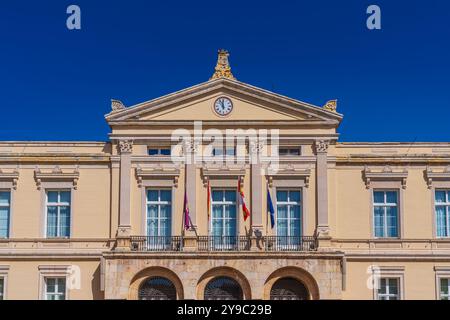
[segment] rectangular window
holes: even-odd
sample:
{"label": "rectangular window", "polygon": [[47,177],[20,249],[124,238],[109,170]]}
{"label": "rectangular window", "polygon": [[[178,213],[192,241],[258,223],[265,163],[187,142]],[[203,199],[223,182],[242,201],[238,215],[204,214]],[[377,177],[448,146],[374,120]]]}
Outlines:
{"label": "rectangular window", "polygon": [[236,154],[236,148],[234,147],[218,148],[220,147],[213,147],[212,150],[212,155],[215,156],[221,156],[225,155],[230,156],[235,156]]}
{"label": "rectangular window", "polygon": [[276,221],[276,226],[277,240],[279,245],[287,245],[291,246],[300,244],[300,240],[302,227],[301,215],[301,191],[297,190],[277,189],[276,194],[276,204],[277,208]]}
{"label": "rectangular window", "polygon": [[46,277],[44,278],[45,286],[45,299],[48,300],[65,300],[66,296],[66,278]]}
{"label": "rectangular window", "polygon": [[439,287],[440,292],[439,296],[440,300],[450,300],[450,278],[441,278],[439,279],[439,283],[440,289]]}
{"label": "rectangular window", "polygon": [[235,247],[237,244],[237,218],[236,191],[232,189],[212,189],[211,196],[211,222],[210,233],[212,241],[212,245],[216,248],[222,248],[226,249]]}
{"label": "rectangular window", "polygon": [[4,300],[4,289],[5,291],[4,284],[4,278],[0,277],[0,300]]}
{"label": "rectangular window", "polygon": [[149,238],[147,242],[149,249],[154,248],[162,248],[170,245],[172,213],[172,191],[169,189],[148,189],[146,202],[147,208],[147,212],[146,231]]}
{"label": "rectangular window", "polygon": [[374,205],[374,233],[375,237],[384,238],[394,237],[398,237],[399,232],[398,221],[398,195],[397,191],[380,191],[382,190],[375,191],[375,189],[373,193]]}
{"label": "rectangular window", "polygon": [[47,190],[46,194],[47,196],[46,212],[47,214],[47,229],[46,233],[48,238],[65,238],[70,237],[71,203],[71,192],[66,190]]}
{"label": "rectangular window", "polygon": [[377,293],[377,299],[380,300],[399,300],[400,298],[399,286],[400,280],[399,278],[380,278],[379,283],[379,287]]}
{"label": "rectangular window", "polygon": [[299,148],[280,148],[279,151],[279,155],[282,156],[300,156],[301,154],[301,149]]}
{"label": "rectangular window", "polygon": [[450,190],[435,190],[435,203],[436,225],[436,237],[450,237]]}
{"label": "rectangular window", "polygon": [[153,156],[170,156],[171,154],[171,148],[169,147],[165,147],[163,148],[149,148],[148,151],[148,155]]}
{"label": "rectangular window", "polygon": [[9,237],[10,215],[10,192],[8,191],[1,191],[0,189],[0,238],[7,238]]}

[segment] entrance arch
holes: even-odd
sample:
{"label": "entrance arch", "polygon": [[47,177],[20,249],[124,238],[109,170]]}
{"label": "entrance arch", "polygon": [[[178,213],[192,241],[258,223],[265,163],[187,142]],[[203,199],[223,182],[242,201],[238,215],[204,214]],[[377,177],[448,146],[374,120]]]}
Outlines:
{"label": "entrance arch", "polygon": [[207,284],[204,291],[204,300],[243,300],[243,294],[242,289],[237,281],[229,277],[220,276],[212,279]]}
{"label": "entrance arch", "polygon": [[208,271],[202,275],[198,282],[197,289],[197,299],[201,300],[208,299],[243,299],[247,300],[251,299],[251,288],[249,283],[245,276],[239,271],[230,267],[217,267]]}
{"label": "entrance arch", "polygon": [[273,285],[270,291],[270,300],[308,300],[310,297],[308,290],[303,283],[294,278],[287,277],[285,278],[281,278],[276,281]]}
{"label": "entrance arch", "polygon": [[317,283],[311,274],[302,268],[296,267],[284,267],[273,272],[268,278],[265,283],[263,297],[265,300],[269,300],[273,298],[279,299],[283,298],[292,300],[296,298],[300,299],[315,300],[320,298],[319,289]]}
{"label": "entrance arch", "polygon": [[176,300],[177,294],[175,286],[169,279],[162,277],[150,277],[145,280],[141,285],[138,292],[138,300]]}
{"label": "entrance arch", "polygon": [[176,274],[171,270],[161,267],[149,267],[139,272],[135,275],[130,283],[128,298],[130,300],[136,300],[140,299],[147,300],[160,300],[175,299],[179,300],[184,299],[184,293],[182,283]]}

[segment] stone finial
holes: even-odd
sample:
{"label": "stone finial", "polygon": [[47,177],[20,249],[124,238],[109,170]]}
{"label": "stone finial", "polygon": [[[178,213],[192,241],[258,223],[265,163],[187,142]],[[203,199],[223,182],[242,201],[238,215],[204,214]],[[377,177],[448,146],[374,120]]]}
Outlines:
{"label": "stone finial", "polygon": [[125,109],[126,108],[124,104],[119,100],[117,100],[111,99],[111,106],[112,112],[120,111]]}
{"label": "stone finial", "polygon": [[323,107],[323,109],[333,112],[336,112],[337,108],[337,100],[329,100]]}
{"label": "stone finial", "polygon": [[220,49],[218,52],[218,58],[214,73],[210,79],[210,80],[220,78],[226,78],[234,80],[236,80],[231,72],[231,68],[229,64],[229,60],[228,59],[229,55],[228,51],[224,50],[225,49]]}

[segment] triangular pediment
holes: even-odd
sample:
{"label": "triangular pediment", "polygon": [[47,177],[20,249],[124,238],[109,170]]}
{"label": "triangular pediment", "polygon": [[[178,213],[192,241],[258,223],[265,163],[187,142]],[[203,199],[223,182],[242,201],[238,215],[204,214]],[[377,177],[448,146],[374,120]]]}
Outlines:
{"label": "triangular pediment", "polygon": [[[127,108],[120,107],[105,116],[109,124],[118,122],[191,121],[199,120],[206,121],[222,121],[229,122],[252,121],[302,121],[310,123],[321,123],[338,125],[342,119],[342,115],[329,110],[267,91],[232,79],[220,78],[203,83],[177,92]],[[213,109],[214,102],[220,97],[227,97],[233,102],[233,111],[225,117],[218,116]]]}

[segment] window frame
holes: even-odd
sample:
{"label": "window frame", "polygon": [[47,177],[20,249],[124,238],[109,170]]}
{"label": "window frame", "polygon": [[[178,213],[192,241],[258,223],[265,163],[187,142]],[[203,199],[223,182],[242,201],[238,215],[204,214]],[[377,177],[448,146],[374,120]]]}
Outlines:
{"label": "window frame", "polygon": [[[57,296],[63,295],[64,299],[56,299],[59,300],[67,300],[67,277],[59,276],[44,276],[43,280],[44,282],[44,300],[57,300],[55,299],[48,299],[49,294],[50,295]],[[48,292],[48,285],[47,281],[50,279],[55,279],[55,285],[56,291],[51,293]],[[60,285],[58,280],[62,280],[63,278],[64,282],[64,291],[63,293],[59,293],[57,289]]]}
{"label": "window frame", "polygon": [[448,298],[450,301],[450,266],[435,266],[434,268],[435,274],[436,300],[442,300],[441,297],[441,290],[440,292],[441,286],[441,280],[444,279],[448,279]]}
{"label": "window frame", "polygon": [[[285,219],[289,222],[291,220],[289,214],[290,207],[296,205],[294,201],[289,201],[290,197],[290,192],[295,191],[300,193],[300,200],[298,204],[300,208],[300,217],[298,218],[299,224],[299,229],[300,233],[299,237],[302,237],[304,234],[304,228],[303,209],[304,211],[303,204],[303,188],[299,188],[279,187],[275,187],[275,225],[276,223],[275,230],[275,234],[278,238],[278,205],[286,205],[288,208],[288,218]],[[288,201],[278,201],[278,191],[288,191]],[[287,237],[291,237],[291,235],[287,235]],[[287,229],[290,234],[289,227],[288,229]]]}
{"label": "window frame", "polygon": [[[440,188],[438,187],[433,189],[433,197],[432,202],[433,200],[434,224],[435,228],[434,233],[435,238],[440,239],[446,239],[450,238],[450,189],[448,188]],[[437,207],[445,207],[446,220],[447,226],[446,231],[446,235],[444,236],[438,236],[438,228],[437,211]],[[436,201],[436,193],[438,192],[441,191],[445,192],[445,203],[439,203],[439,205]]]}
{"label": "window frame", "polygon": [[5,188],[0,188],[0,192],[5,192],[9,193],[9,201],[8,205],[4,205],[0,204],[0,208],[8,208],[7,232],[6,237],[1,237],[0,235],[0,239],[10,239],[11,235],[11,221],[12,205],[13,193],[11,189]]}
{"label": "window frame", "polygon": [[[279,156],[286,157],[298,157],[302,155],[302,149],[301,147],[287,146],[280,146],[278,152]],[[287,150],[287,152],[286,154],[282,154],[281,151],[282,150]],[[291,152],[294,150],[298,151],[298,154],[294,153]]]}
{"label": "window frame", "polygon": [[[44,193],[44,237],[47,239],[70,239],[72,236],[72,220],[73,214],[72,210],[73,200],[73,194],[71,188],[45,188]],[[69,235],[67,236],[60,236],[59,230],[60,228],[59,223],[59,219],[60,213],[59,208],[68,205],[63,204],[60,200],[60,192],[69,192],[69,196],[70,200],[69,205],[69,227],[68,225]],[[57,223],[57,236],[53,237],[48,236],[48,206],[55,206],[58,208],[57,215],[58,218]],[[58,203],[53,203],[48,201],[48,192],[58,192]]]}
{"label": "window frame", "polygon": [[[235,210],[236,214],[235,221],[236,221],[235,234],[233,235],[227,235],[231,237],[239,235],[239,216],[240,212],[239,195],[236,189],[227,187],[212,187],[211,190],[210,213],[208,236],[215,236],[212,234],[213,228],[213,220],[218,219],[213,217],[213,205],[222,205],[222,215],[220,219],[222,220],[222,230],[224,230],[225,212],[226,205],[235,205]],[[225,200],[225,191],[235,191],[235,202]],[[222,201],[213,201],[213,192],[218,190],[222,191]],[[229,217],[227,220],[231,220]],[[224,236],[222,233],[222,237]]]}
{"label": "window frame", "polygon": [[[372,227],[373,225],[372,236],[376,239],[400,239],[401,237],[401,194],[401,190],[396,188],[384,188],[372,188],[371,190],[372,206],[371,210],[372,218]],[[397,236],[387,236],[387,214],[386,207],[397,207]],[[376,207],[384,207],[383,222],[383,236],[376,236],[375,208]],[[387,192],[395,192],[396,194],[397,203],[395,205],[386,202],[387,200]],[[383,192],[384,203],[375,203],[375,192]]]}
{"label": "window frame", "polygon": [[[168,147],[163,146],[153,147],[149,146],[151,147],[147,147],[147,155],[151,157],[170,157],[172,154],[172,150],[171,146],[166,146]],[[150,150],[157,150],[157,154],[153,154],[153,155],[150,154]],[[168,150],[169,152],[169,154],[162,154],[162,150]]]}
{"label": "window frame", "polygon": [[3,279],[3,291],[1,292],[2,296],[2,300],[1,298],[0,301],[5,300],[7,300],[8,288],[8,281],[9,265],[0,265],[0,279]]}
{"label": "window frame", "polygon": [[[400,277],[386,276],[381,276],[378,280],[378,287],[376,290],[376,300],[401,300],[401,287],[400,283],[401,281]],[[393,294],[389,293],[389,281],[391,280],[395,280],[397,285],[397,294]],[[378,293],[381,287],[381,282],[382,280],[386,280],[386,293],[382,294]],[[386,297],[389,299],[380,299],[380,296]],[[390,299],[390,297],[396,296],[396,299]]]}
{"label": "window frame", "polygon": [[[173,234],[173,226],[172,228],[173,222],[173,202],[174,204],[173,195],[173,191],[171,188],[163,187],[146,187],[145,190],[145,215],[144,232],[145,236],[149,236],[148,231],[148,224],[149,214],[148,209],[149,205],[157,205],[158,209],[158,228],[157,226],[158,233],[158,237],[161,229],[160,226],[161,209],[160,206],[163,205],[169,205],[171,209],[170,216],[170,236],[174,235]],[[149,190],[158,191],[158,201],[149,201],[147,195]],[[165,201],[161,201],[161,191],[169,191],[171,195],[171,202]]]}

